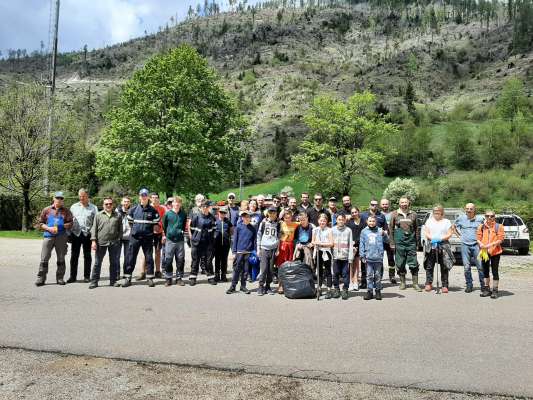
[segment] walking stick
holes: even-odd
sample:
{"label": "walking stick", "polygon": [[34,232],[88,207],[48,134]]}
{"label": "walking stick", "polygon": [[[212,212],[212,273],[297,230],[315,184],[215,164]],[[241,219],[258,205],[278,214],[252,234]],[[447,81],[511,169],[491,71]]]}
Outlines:
{"label": "walking stick", "polygon": [[438,250],[439,245],[437,245],[436,249],[433,251],[435,251],[436,269],[437,269],[436,276],[436,294],[441,294],[439,283],[439,278],[440,262],[438,255],[439,255]]}
{"label": "walking stick", "polygon": [[316,296],[318,302],[320,300],[321,290],[321,275],[319,263],[319,251],[320,250],[316,249],[316,258],[315,262],[317,275],[317,283]]}

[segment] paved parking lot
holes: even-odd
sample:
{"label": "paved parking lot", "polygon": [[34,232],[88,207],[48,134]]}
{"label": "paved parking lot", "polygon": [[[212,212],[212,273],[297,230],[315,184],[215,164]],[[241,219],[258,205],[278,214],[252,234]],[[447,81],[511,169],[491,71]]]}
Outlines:
{"label": "paved parking lot", "polygon": [[163,287],[149,288],[142,282],[128,289],[103,287],[90,291],[83,282],[60,287],[53,283],[37,289],[34,284],[41,244],[35,240],[1,239],[0,244],[0,267],[4,277],[0,282],[0,346],[90,356],[106,357],[147,362],[164,362],[190,367],[204,366],[242,373],[253,373],[353,383],[370,384],[425,390],[451,391],[518,396],[533,396],[533,312],[533,257],[505,256],[502,262],[501,297],[497,300],[479,298],[479,291],[465,295],[461,266],[453,268],[450,280],[451,292],[447,295],[401,291],[385,282],[384,301],[363,302],[361,292],[353,293],[348,301],[287,300],[283,296],[225,295],[226,285],[211,286],[202,283],[194,287]]}

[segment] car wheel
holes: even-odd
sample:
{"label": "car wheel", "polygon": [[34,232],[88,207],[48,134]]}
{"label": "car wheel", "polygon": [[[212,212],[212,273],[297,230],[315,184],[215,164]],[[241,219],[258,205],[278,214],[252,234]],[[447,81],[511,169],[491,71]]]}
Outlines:
{"label": "car wheel", "polygon": [[529,252],[529,248],[527,247],[523,248],[518,249],[519,256],[520,255],[528,255]]}

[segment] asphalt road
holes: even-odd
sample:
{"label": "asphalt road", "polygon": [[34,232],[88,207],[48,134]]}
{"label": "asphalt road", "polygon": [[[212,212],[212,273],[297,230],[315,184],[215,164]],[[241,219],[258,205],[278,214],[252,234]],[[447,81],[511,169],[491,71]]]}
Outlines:
{"label": "asphalt road", "polygon": [[[281,296],[225,295],[226,285],[211,286],[202,283],[194,287],[148,287],[141,283],[129,288],[102,287],[88,291],[87,284],[79,283],[60,287],[52,283],[39,289],[33,285],[39,260],[40,242],[35,240],[1,239],[0,244],[0,268],[3,278],[0,282],[0,346],[142,361],[166,362],[186,366],[205,366],[224,370],[422,389],[533,397],[533,285],[533,261],[530,256],[504,258],[499,300],[479,298],[479,291],[469,294],[463,293],[462,267],[454,267],[450,294],[417,293],[410,289],[401,292],[385,280],[384,300],[364,302],[362,292],[356,293],[348,300],[288,300]],[[56,272],[52,266],[50,277]]]}

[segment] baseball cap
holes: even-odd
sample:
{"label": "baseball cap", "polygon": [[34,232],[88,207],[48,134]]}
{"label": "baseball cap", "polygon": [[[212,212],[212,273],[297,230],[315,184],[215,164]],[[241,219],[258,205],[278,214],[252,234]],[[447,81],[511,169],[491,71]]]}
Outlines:
{"label": "baseball cap", "polygon": [[330,196],[329,201],[333,201],[336,202],[337,201],[336,197],[331,197]]}
{"label": "baseball cap", "polygon": [[277,212],[277,208],[273,206],[270,206],[267,211],[270,212]]}
{"label": "baseball cap", "polygon": [[228,211],[226,206],[223,206],[219,208],[219,212],[223,213],[227,213]]}
{"label": "baseball cap", "polygon": [[208,207],[214,205],[212,204],[214,203],[209,200],[203,200],[201,203],[201,207]]}
{"label": "baseball cap", "polygon": [[64,195],[62,191],[57,191],[56,193],[55,191],[54,198],[57,198],[64,199]]}
{"label": "baseball cap", "polygon": [[139,195],[142,196],[148,196],[149,194],[149,193],[148,189],[144,188],[143,188],[139,191]]}
{"label": "baseball cap", "polygon": [[230,198],[231,197],[236,198],[236,197],[235,193],[231,192],[232,193],[229,193],[227,197]]}
{"label": "baseball cap", "polygon": [[174,197],[169,197],[168,199],[167,197],[166,203],[169,204],[167,203],[172,203],[174,201]]}
{"label": "baseball cap", "polygon": [[250,215],[249,211],[245,210],[243,211],[242,211],[238,214],[241,216],[247,215],[248,216]]}

